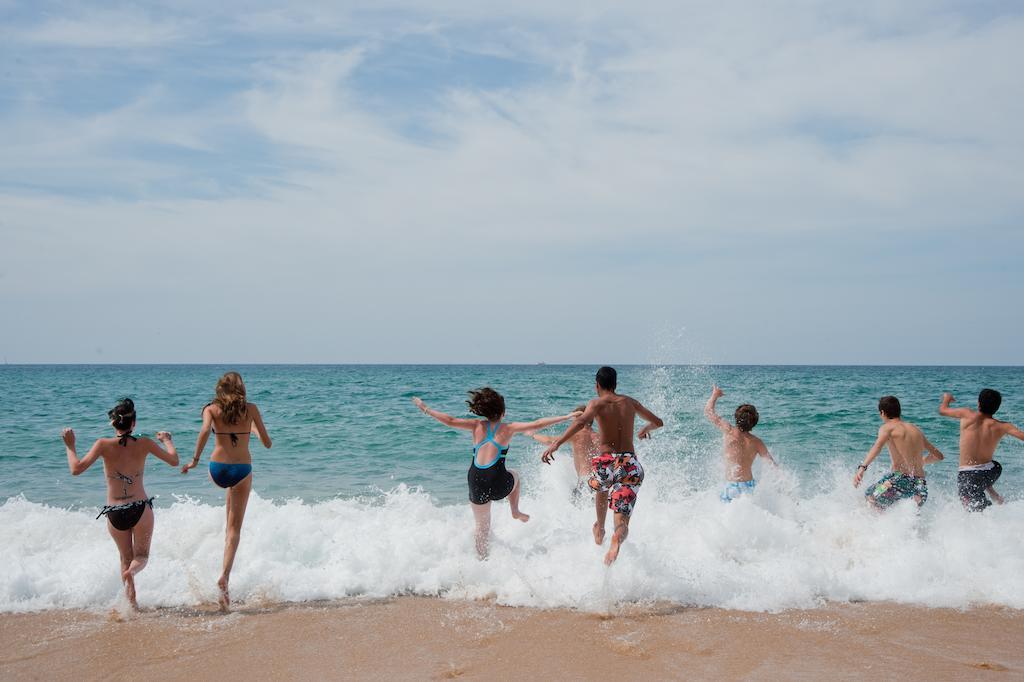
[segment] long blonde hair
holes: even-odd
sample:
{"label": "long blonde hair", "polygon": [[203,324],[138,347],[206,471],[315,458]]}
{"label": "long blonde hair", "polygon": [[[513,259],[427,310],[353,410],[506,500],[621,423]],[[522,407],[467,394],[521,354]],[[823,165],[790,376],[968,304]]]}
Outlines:
{"label": "long blonde hair", "polygon": [[215,397],[212,403],[218,406],[221,410],[223,420],[229,424],[235,424],[245,416],[247,404],[246,389],[241,376],[236,372],[232,371],[224,374],[219,380],[216,387]]}

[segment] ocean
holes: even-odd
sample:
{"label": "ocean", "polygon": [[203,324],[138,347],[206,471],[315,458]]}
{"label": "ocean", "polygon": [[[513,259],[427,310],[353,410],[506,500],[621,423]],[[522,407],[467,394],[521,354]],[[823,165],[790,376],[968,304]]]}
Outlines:
{"label": "ocean", "polygon": [[[960,405],[973,407],[979,388],[997,388],[1004,396],[998,418],[1024,423],[1024,367],[888,367],[620,366],[619,390],[640,399],[667,423],[637,450],[647,473],[621,560],[607,570],[591,537],[593,506],[575,504],[569,492],[575,480],[569,450],[550,467],[538,461],[544,447],[523,436],[513,441],[507,464],[523,474],[523,509],[533,517],[526,525],[511,520],[506,502],[495,503],[492,556],[482,563],[475,558],[466,483],[471,444],[468,433],[448,429],[414,409],[412,396],[453,415],[465,415],[465,391],[489,384],[505,396],[510,421],[562,414],[592,397],[594,366],[128,366],[84,366],[0,366],[0,544],[7,556],[0,568],[0,612],[103,607],[120,597],[116,551],[96,513],[106,498],[101,464],[72,478],[59,435],[66,425],[76,429],[81,457],[95,438],[112,435],[105,413],[123,395],[136,401],[139,434],[171,430],[183,461],[192,456],[200,416],[219,376],[228,369],[240,371],[275,443],[266,451],[253,438],[254,486],[231,586],[235,599],[279,602],[413,594],[492,599],[506,605],[593,609],[620,602],[660,602],[766,611],[813,607],[835,601],[890,601],[927,606],[1001,605],[1024,609],[1024,495],[1023,443],[1007,438],[996,457],[1005,465],[999,488],[1008,504],[970,516],[956,499],[957,423],[936,414],[942,391],[952,391]],[[186,475],[152,458],[146,470],[146,490],[157,497],[152,560],[137,582],[142,606],[185,606],[213,600],[223,541],[223,495],[200,468]],[[922,510],[902,503],[882,516],[868,509],[850,480],[878,430],[877,399],[887,393],[900,397],[905,419],[917,423],[948,459],[927,469],[931,497]],[[718,409],[727,418],[741,401],[756,404],[762,416],[756,430],[782,465],[777,471],[755,466],[760,481],[755,496],[726,505],[719,502],[721,437],[701,415],[713,381],[726,390]],[[866,475],[866,483],[879,479],[889,466],[884,452]]]}

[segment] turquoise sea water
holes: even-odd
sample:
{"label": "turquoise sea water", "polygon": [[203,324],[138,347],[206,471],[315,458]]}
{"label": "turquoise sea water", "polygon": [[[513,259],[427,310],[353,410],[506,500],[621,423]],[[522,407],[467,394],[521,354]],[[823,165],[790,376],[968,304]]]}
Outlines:
{"label": "turquoise sea water", "polygon": [[[506,395],[509,420],[564,414],[592,396],[594,366],[0,366],[0,548],[0,612],[61,608],[107,608],[122,599],[115,547],[95,513],[105,498],[101,465],[72,478],[59,436],[64,425],[77,429],[83,455],[94,438],[111,434],[105,412],[124,394],[136,400],[140,433],[172,430],[184,460],[192,454],[202,406],[210,400],[216,380],[227,368],[241,371],[275,441],[269,452],[253,442],[255,479],[231,584],[236,600],[255,603],[412,594],[495,600],[501,604],[605,611],[620,602],[665,602],[757,610],[808,608],[835,601],[885,601],[960,608],[980,604],[1024,608],[1024,494],[1024,443],[1009,439],[997,453],[1006,471],[998,486],[1009,502],[979,514],[965,513],[955,494],[958,423],[936,415],[940,396],[946,389],[971,406],[980,387],[995,387],[1005,394],[1001,418],[1024,423],[1024,369],[987,367],[620,367],[620,389],[647,404],[667,425],[636,447],[646,472],[623,553],[610,570],[592,536],[593,506],[569,495],[576,479],[568,453],[549,467],[538,462],[543,447],[524,437],[513,441],[508,465],[522,472],[525,524],[512,519],[506,502],[494,504],[492,555],[483,563],[476,558],[466,487],[470,435],[447,429],[414,408],[410,397],[420,394],[431,406],[462,416],[466,389],[490,384]],[[147,492],[157,496],[151,561],[136,581],[143,607],[198,605],[215,599],[224,535],[224,495],[200,469],[186,476],[152,458],[146,473]],[[881,515],[869,509],[850,478],[878,432],[877,399],[888,392],[901,398],[905,412],[949,458],[927,469],[931,496],[922,510],[905,501]],[[762,412],[757,430],[782,464],[779,470],[755,464],[757,492],[730,504],[720,504],[721,439],[701,414],[713,381],[726,389],[720,412],[728,416],[739,402],[753,402]],[[881,477],[889,465],[884,454],[868,473],[869,482]]]}
{"label": "turquoise sea water", "polygon": [[[418,394],[432,406],[455,415],[465,415],[465,390],[489,384],[505,395],[510,421],[565,413],[593,396],[593,366],[2,366],[0,374],[0,499],[16,496],[61,507],[102,505],[104,489],[99,466],[77,478],[70,477],[59,435],[63,426],[75,427],[82,456],[94,438],[111,435],[104,413],[123,395],[136,400],[139,433],[171,430],[183,460],[193,452],[202,406],[210,400],[217,377],[230,368],[242,372],[251,400],[260,406],[275,444],[268,452],[253,439],[254,488],[262,498],[315,500],[377,496],[401,483],[420,488],[441,504],[465,502],[470,443],[466,433],[449,430],[416,411],[409,399]],[[928,469],[931,486],[954,486],[957,449],[957,423],[936,415],[941,392],[951,390],[961,405],[973,406],[979,388],[994,387],[1004,394],[1000,417],[1024,423],[1024,367],[620,367],[620,390],[641,399],[667,422],[643,456],[656,459],[692,488],[713,486],[720,476],[716,458],[721,439],[700,414],[713,381],[727,391],[719,410],[728,417],[739,402],[754,402],[762,416],[756,432],[805,486],[827,485],[827,472],[837,468],[851,472],[872,442],[879,424],[875,405],[881,394],[896,394],[902,401],[905,418],[919,424],[948,460]],[[148,491],[167,499],[176,494],[212,502],[223,498],[201,469],[185,476],[152,459],[146,477]],[[526,486],[545,471],[537,459],[542,447],[527,438],[513,440],[508,466],[522,469]],[[1013,500],[1024,477],[1021,443],[1008,440],[997,457],[1006,465],[1002,488]],[[868,476],[883,472],[877,464]]]}

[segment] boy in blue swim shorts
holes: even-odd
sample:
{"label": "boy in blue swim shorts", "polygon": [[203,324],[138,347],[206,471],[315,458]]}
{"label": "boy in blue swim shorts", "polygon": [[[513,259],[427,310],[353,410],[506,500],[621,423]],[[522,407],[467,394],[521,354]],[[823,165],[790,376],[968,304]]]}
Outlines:
{"label": "boy in blue swim shorts", "polygon": [[773,465],[778,466],[762,440],[750,433],[759,420],[759,415],[755,407],[749,404],[740,405],[735,412],[735,427],[716,414],[716,402],[724,393],[718,386],[714,386],[712,394],[705,407],[705,415],[723,434],[723,454],[726,464],[726,483],[720,495],[721,501],[727,503],[753,491],[756,486],[752,471],[753,461],[759,456],[766,458]]}

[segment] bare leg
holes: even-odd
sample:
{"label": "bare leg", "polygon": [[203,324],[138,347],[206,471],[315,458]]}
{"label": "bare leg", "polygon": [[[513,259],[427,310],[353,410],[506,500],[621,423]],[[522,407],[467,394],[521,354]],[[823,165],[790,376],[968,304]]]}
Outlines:
{"label": "bare leg", "polygon": [[234,486],[226,490],[226,525],[225,544],[222,574],[217,583],[220,593],[219,603],[223,610],[227,610],[230,605],[230,599],[228,587],[230,575],[240,540],[241,529],[252,485],[252,474]]}
{"label": "bare leg", "polygon": [[487,558],[489,550],[490,521],[491,517],[491,502],[483,504],[476,504],[470,503],[473,510],[476,524],[475,537],[476,548],[479,560]]}
{"label": "bare leg", "polygon": [[530,520],[530,516],[521,512],[518,505],[520,494],[520,479],[517,471],[513,470],[508,470],[512,475],[515,482],[513,489],[508,496],[512,517],[525,523]]}
{"label": "bare leg", "polygon": [[113,527],[108,519],[107,528],[119,551],[122,580],[125,584],[125,594],[133,608],[137,608],[136,594],[133,576],[128,570],[134,558],[133,539],[131,531],[122,531]]}
{"label": "bare leg", "polygon": [[989,486],[986,490],[996,504],[1000,505],[1004,504],[1004,498],[995,490],[993,486]]}
{"label": "bare leg", "polygon": [[124,570],[122,577],[126,581],[142,571],[148,563],[155,519],[152,508],[147,505],[142,517],[136,525],[131,530],[133,541],[133,558],[128,568]]}
{"label": "bare leg", "polygon": [[605,558],[605,564],[610,565],[616,560],[622,544],[628,536],[628,529],[630,516],[618,513],[614,513],[615,528],[609,550]]}
{"label": "bare leg", "polygon": [[596,545],[602,545],[605,538],[605,527],[608,508],[608,491],[597,492],[595,496],[596,512],[596,520],[593,529],[594,537]]}

